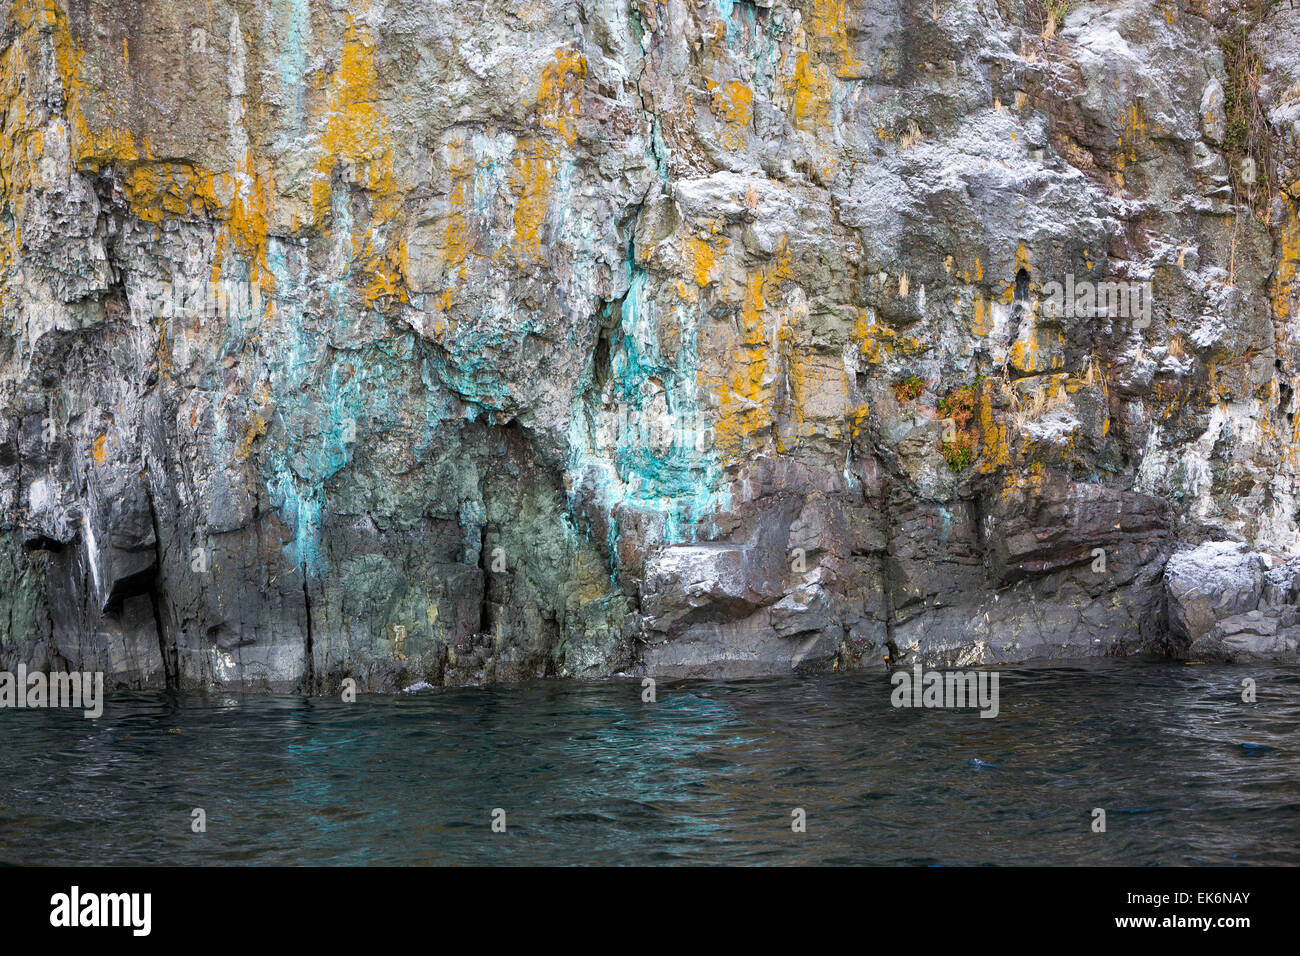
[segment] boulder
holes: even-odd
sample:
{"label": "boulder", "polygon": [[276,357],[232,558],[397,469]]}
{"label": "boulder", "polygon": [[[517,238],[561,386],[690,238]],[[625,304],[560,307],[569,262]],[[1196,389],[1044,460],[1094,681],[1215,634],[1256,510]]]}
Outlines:
{"label": "boulder", "polygon": [[1294,613],[1281,618],[1265,611],[1256,610],[1222,619],[1207,634],[1192,643],[1190,650],[1193,657],[1204,660],[1237,663],[1265,661],[1284,662],[1297,662],[1300,658],[1300,626],[1283,626],[1286,619],[1294,619]]}
{"label": "boulder", "polygon": [[1257,609],[1263,594],[1268,566],[1264,558],[1240,542],[1208,542],[1172,555],[1167,564],[1164,575],[1169,627],[1176,638],[1189,646],[1204,637],[1221,621]]}

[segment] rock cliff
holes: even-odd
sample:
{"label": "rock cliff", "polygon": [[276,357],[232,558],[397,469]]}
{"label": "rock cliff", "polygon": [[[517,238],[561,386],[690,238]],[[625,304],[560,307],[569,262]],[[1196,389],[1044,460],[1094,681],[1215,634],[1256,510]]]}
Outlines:
{"label": "rock cliff", "polygon": [[918,660],[956,664],[1141,652],[1295,657],[1300,435],[1295,387],[1300,371],[1300,8],[1291,0],[1224,5],[1192,0],[590,0],[460,3],[431,0],[0,0],[0,665],[104,670],[115,687],[211,686],[329,692],[348,676],[367,689],[561,675],[740,675]]}

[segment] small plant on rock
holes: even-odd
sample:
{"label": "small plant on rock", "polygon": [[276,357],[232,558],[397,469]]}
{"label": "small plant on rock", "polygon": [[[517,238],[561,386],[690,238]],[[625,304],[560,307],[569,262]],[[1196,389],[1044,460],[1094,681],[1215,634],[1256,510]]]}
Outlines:
{"label": "small plant on rock", "polygon": [[974,459],[975,437],[971,430],[978,394],[983,379],[982,375],[977,377],[973,383],[954,389],[937,404],[936,409],[940,418],[947,422],[941,439],[940,450],[950,469],[954,471],[959,471],[969,466]]}
{"label": "small plant on rock", "polygon": [[900,402],[913,401],[925,391],[925,382],[919,377],[915,375],[910,375],[895,382],[893,386],[895,397]]}
{"label": "small plant on rock", "polygon": [[971,435],[959,432],[954,440],[941,443],[941,452],[950,469],[954,471],[959,471],[969,466],[973,460],[974,439]]}

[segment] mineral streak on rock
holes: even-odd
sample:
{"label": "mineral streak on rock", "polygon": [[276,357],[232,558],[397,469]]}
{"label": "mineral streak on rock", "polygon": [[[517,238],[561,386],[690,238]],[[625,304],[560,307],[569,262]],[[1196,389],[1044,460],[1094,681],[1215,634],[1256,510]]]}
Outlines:
{"label": "mineral streak on rock", "polygon": [[[1034,0],[586,0],[468,4],[423,0],[0,0],[0,667],[105,671],[110,686],[334,690],[349,676],[367,691],[554,675],[744,675],[922,661],[957,664],[1144,652],[1295,659],[1300,425],[1296,420],[1300,299],[1300,7],[1248,4],[1225,13],[1199,0],[1081,0],[1059,24]],[[1045,286],[1068,281],[1098,297],[1061,315],[1040,307]],[[1119,289],[1149,288],[1149,314],[1125,312]],[[1259,83],[1243,82],[1240,48],[1250,52]]]}

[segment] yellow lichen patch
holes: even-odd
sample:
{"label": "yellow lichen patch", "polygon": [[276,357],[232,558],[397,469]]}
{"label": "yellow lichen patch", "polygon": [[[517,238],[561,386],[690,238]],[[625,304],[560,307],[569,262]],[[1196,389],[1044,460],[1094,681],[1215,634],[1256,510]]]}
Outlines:
{"label": "yellow lichen patch", "polygon": [[1146,136],[1146,124],[1136,103],[1123,111],[1118,119],[1120,130],[1117,137],[1115,167],[1121,177],[1128,163],[1137,161],[1136,145]]}
{"label": "yellow lichen patch", "polygon": [[1279,259],[1271,290],[1271,300],[1275,318],[1284,323],[1290,318],[1292,297],[1298,290],[1296,283],[1300,275],[1300,210],[1296,203],[1287,201],[1287,216],[1279,235]]}
{"label": "yellow lichen patch", "polygon": [[809,132],[815,132],[829,126],[831,103],[830,70],[823,64],[812,64],[808,52],[797,53],[794,81],[793,106],[793,122],[796,128]]}
{"label": "yellow lichen patch", "polygon": [[[65,17],[57,5],[47,1],[37,11],[37,3],[23,3],[29,22],[39,23],[50,37],[65,103],[71,164],[81,172],[96,172],[112,166],[119,169],[129,210],[142,221],[157,224],[170,216],[215,215],[224,208],[226,227],[217,239],[217,259],[233,249],[247,256],[254,279],[264,266],[267,237],[267,209],[274,192],[268,171],[256,167],[250,152],[232,173],[218,175],[190,164],[155,160],[148,140],[114,124],[90,126],[86,106],[93,96],[110,116],[127,112],[127,104],[114,104],[115,90],[101,82],[89,87],[82,79],[83,52],[73,41]],[[219,265],[213,269],[214,280],[219,274]],[[123,69],[129,64],[124,56]]]}
{"label": "yellow lichen patch", "polygon": [[850,424],[850,429],[852,437],[856,438],[860,436],[869,418],[870,408],[867,402],[855,407],[848,412],[848,417]]}
{"label": "yellow lichen patch", "polygon": [[1037,333],[1027,336],[1012,343],[1009,356],[1011,364],[1017,369],[1023,372],[1030,373],[1042,370],[1038,368],[1038,342]]}
{"label": "yellow lichen patch", "polygon": [[270,421],[270,416],[268,407],[271,400],[271,394],[268,388],[263,386],[258,389],[255,399],[257,406],[249,417],[247,428],[235,451],[236,461],[247,461],[251,455],[253,447],[260,438],[266,434]]}
{"label": "yellow lichen patch", "polygon": [[[14,14],[20,25],[46,31],[50,38],[65,103],[65,112],[70,130],[70,155],[74,166],[83,171],[96,171],[114,163],[122,164],[151,159],[152,155],[147,139],[138,140],[129,129],[110,124],[103,128],[92,129],[86,118],[86,101],[90,96],[105,100],[109,112],[113,114],[113,99],[119,94],[116,89],[100,82],[88,87],[82,80],[83,50],[73,40],[66,17],[59,5],[51,0],[22,0],[14,5]],[[127,111],[130,103],[117,103],[123,113]],[[130,65],[124,61],[123,70]]]}
{"label": "yellow lichen patch", "polygon": [[1030,253],[1028,249],[1022,241],[1018,245],[1015,255],[1015,268],[1017,272],[1022,269],[1032,274],[1032,262]]}
{"label": "yellow lichen patch", "polygon": [[714,429],[718,447],[734,458],[744,454],[750,436],[770,428],[773,422],[768,378],[770,355],[769,339],[765,322],[769,299],[790,276],[791,256],[783,239],[780,251],[767,266],[748,275],[741,311],[740,341],[734,351],[734,366],[722,374],[717,384],[718,416]]}
{"label": "yellow lichen patch", "polygon": [[107,459],[107,434],[102,434],[97,437],[93,443],[92,450],[93,459],[97,465],[101,465],[105,463]]}
{"label": "yellow lichen patch", "polygon": [[[389,228],[400,212],[405,191],[399,185],[395,173],[393,141],[389,126],[376,98],[378,85],[374,39],[367,18],[348,16],[338,66],[327,83],[325,112],[320,144],[322,149],[311,191],[312,216],[316,223],[325,223],[331,210],[336,172],[346,182],[363,189],[371,202],[368,232],[351,238],[359,275],[365,276],[364,298],[373,307],[386,297],[407,301],[404,244],[389,240]],[[251,216],[246,219],[254,236],[265,220]]]}
{"label": "yellow lichen patch", "polygon": [[[968,269],[957,269],[956,276],[964,282],[971,284],[979,282],[983,280],[983,273],[982,262],[980,258],[976,257],[972,267]],[[951,273],[952,269],[951,266],[946,263],[946,267]]]}
{"label": "yellow lichen patch", "polygon": [[[434,303],[435,310],[446,313],[453,304],[456,292],[466,284],[470,257],[473,251],[468,215],[472,204],[474,160],[463,139],[457,139],[448,146],[448,167],[450,183],[448,198],[448,213],[442,242],[444,259],[443,290]],[[440,333],[444,328],[440,321],[434,330]]]}
{"label": "yellow lichen patch", "polygon": [[215,215],[219,208],[215,180],[212,174],[189,165],[169,163],[146,163],[134,166],[124,175],[124,190],[129,208],[142,220],[157,224],[167,217]]}
{"label": "yellow lichen patch", "polygon": [[1035,325],[1023,329],[1019,337],[1011,344],[1008,357],[1012,367],[1024,374],[1036,374],[1063,367],[1064,361],[1064,336],[1057,330],[1040,328]]}
{"label": "yellow lichen patch", "polygon": [[[147,138],[112,124],[93,128],[87,118],[86,106],[93,96],[110,116],[128,112],[129,103],[114,103],[115,91],[101,82],[91,86],[82,81],[83,51],[75,45],[62,15],[53,4],[46,3],[47,17],[64,95],[70,136],[70,153],[73,165],[82,172],[94,172],[113,166],[119,170],[129,210],[142,221],[157,224],[172,216],[224,216],[224,228],[218,233],[212,277],[214,281],[220,276],[222,259],[233,252],[247,259],[251,280],[269,279],[265,272],[268,237],[268,211],[275,197],[268,164],[256,162],[249,150],[233,171],[216,173],[193,164],[156,160]],[[122,70],[130,67],[125,45]]]}
{"label": "yellow lichen patch", "polygon": [[982,338],[988,334],[992,328],[989,305],[982,293],[977,292],[974,296],[972,304],[973,310],[971,332],[976,338]]}
{"label": "yellow lichen patch", "polygon": [[268,422],[264,415],[260,411],[255,413],[250,420],[248,428],[244,436],[240,441],[235,451],[235,458],[239,461],[246,461],[250,457],[253,445],[262,437],[266,430]]}
{"label": "yellow lichen patch", "polygon": [[720,84],[708,79],[707,84],[709,90],[711,107],[716,115],[723,119],[725,125],[720,135],[723,145],[730,149],[740,149],[745,143],[746,133],[752,118],[753,91],[746,85],[736,81]]}
{"label": "yellow lichen patch", "polygon": [[346,25],[339,65],[328,86],[325,126],[321,139],[325,154],[320,161],[312,188],[312,207],[318,222],[324,219],[329,207],[333,172],[338,163],[346,164],[357,183],[372,192],[380,202],[393,203],[393,174],[392,141],[384,118],[375,101],[377,77],[374,59],[375,50],[370,28],[350,16]]}
{"label": "yellow lichen patch", "polygon": [[578,92],[586,75],[586,60],[580,53],[562,48],[555,50],[554,59],[544,69],[539,83],[536,110],[541,135],[523,138],[517,147],[510,174],[511,189],[515,196],[513,249],[520,266],[541,259],[541,234],[547,218],[561,155],[561,144],[572,147],[577,135]]}
{"label": "yellow lichen patch", "polygon": [[691,236],[685,239],[683,252],[686,269],[699,287],[705,287],[714,279],[716,267],[716,260],[712,246],[706,240]]}
{"label": "yellow lichen patch", "polygon": [[[791,105],[793,125],[797,128],[811,133],[824,129],[830,124],[835,88],[839,80],[857,78],[863,74],[862,64],[856,59],[848,40],[848,28],[852,19],[845,0],[813,0],[813,8],[802,30],[797,35],[793,75],[786,95]],[[824,170],[823,175],[829,175],[830,170]]]}
{"label": "yellow lichen patch", "polygon": [[860,311],[853,327],[853,339],[858,343],[860,354],[871,364],[877,364],[894,355],[911,356],[920,354],[927,350],[927,346],[917,338],[903,335],[891,327],[877,324],[866,311]]}
{"label": "yellow lichen patch", "polygon": [[[0,55],[0,93],[5,103],[0,145],[0,196],[9,209],[11,223],[0,227],[0,268],[11,265],[21,245],[22,208],[26,197],[49,176],[66,175],[66,169],[43,166],[46,138],[65,139],[70,160],[80,171],[95,171],[115,159],[134,161],[148,155],[147,143],[138,146],[129,130],[114,129],[91,132],[83,115],[82,52],[73,41],[65,12],[55,0],[15,0],[9,12],[10,24],[17,28]],[[53,98],[53,91],[47,91],[45,74],[52,60],[67,121],[43,119],[43,111],[28,111],[28,90],[43,90],[42,97]],[[106,98],[114,96],[114,88],[100,84],[90,90],[95,95]]]}
{"label": "yellow lichen patch", "polygon": [[404,277],[409,274],[408,249],[406,241],[398,241],[390,246],[387,252],[382,255],[375,254],[372,246],[367,247],[365,257],[368,263],[369,282],[364,292],[364,299],[372,308],[385,299],[394,299],[407,303],[409,299]]}
{"label": "yellow lichen patch", "polygon": [[1035,463],[1028,468],[1020,468],[1007,471],[1002,478],[1001,496],[1004,501],[1023,500],[1031,500],[1040,496],[1045,489],[1047,477],[1046,472],[1041,463]]}
{"label": "yellow lichen patch", "polygon": [[816,44],[826,51],[836,66],[836,75],[841,78],[851,78],[861,73],[861,65],[848,44],[848,30],[850,18],[846,0],[813,0],[813,8],[808,24],[808,30]]}
{"label": "yellow lichen patch", "polygon": [[[250,151],[239,165],[230,185],[232,196],[226,211],[226,226],[218,233],[212,268],[213,282],[220,277],[223,265],[231,253],[239,254],[248,264],[250,281],[272,283],[273,279],[267,267],[267,253],[270,231],[268,215],[274,201],[274,188],[269,169],[262,170],[258,168]],[[229,177],[222,177],[223,181],[229,181]]]}
{"label": "yellow lichen patch", "polygon": [[577,132],[578,99],[587,70],[586,58],[579,52],[563,48],[555,50],[553,61],[544,68],[539,82],[537,100],[537,113],[543,127],[559,134],[567,146],[571,146],[576,142]]}
{"label": "yellow lichen patch", "polygon": [[514,249],[520,262],[541,259],[541,232],[550,206],[550,197],[554,184],[554,171],[552,163],[555,148],[546,140],[539,137],[524,141],[517,151],[510,174],[511,189],[515,195],[514,224]]}
{"label": "yellow lichen patch", "polygon": [[4,121],[0,126],[0,199],[11,215],[0,217],[0,266],[7,270],[19,255],[21,244],[22,206],[33,185],[38,179],[38,163],[42,150],[40,130],[29,120],[26,101],[28,67],[25,36],[10,43],[0,56],[0,93],[6,109]]}
{"label": "yellow lichen patch", "polygon": [[1007,435],[1007,426],[1000,416],[995,417],[992,406],[990,389],[986,387],[980,389],[978,401],[978,415],[981,445],[980,470],[986,473],[1010,464],[1010,456]]}

